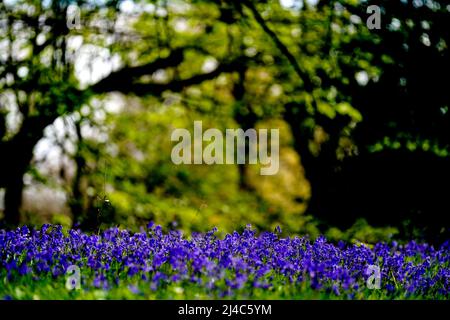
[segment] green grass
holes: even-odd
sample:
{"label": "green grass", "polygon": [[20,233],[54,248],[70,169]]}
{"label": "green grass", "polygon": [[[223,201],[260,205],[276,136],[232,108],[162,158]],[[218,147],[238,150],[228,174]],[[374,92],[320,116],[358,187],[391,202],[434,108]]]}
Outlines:
{"label": "green grass", "polygon": [[[193,284],[189,282],[169,283],[162,284],[155,291],[151,287],[149,281],[142,280],[138,275],[132,277],[122,276],[119,285],[113,285],[107,289],[101,289],[85,283],[92,283],[93,276],[83,277],[81,288],[71,290],[66,288],[66,276],[55,277],[49,276],[34,280],[32,275],[20,276],[16,275],[10,280],[6,278],[6,273],[3,269],[0,273],[1,284],[0,289],[0,299],[36,300],[86,300],[119,299],[135,299],[139,300],[158,299],[263,299],[305,299],[309,300],[328,299],[388,300],[393,299],[424,299],[428,297],[414,296],[409,296],[399,291],[389,294],[385,290],[367,289],[352,296],[344,292],[338,296],[325,289],[319,290],[312,289],[307,281],[297,284],[286,284],[284,280],[275,278],[272,282],[272,287],[268,289],[255,288],[250,285],[245,286],[228,295],[224,296],[217,291],[210,290],[201,285]],[[81,269],[81,274],[88,275],[93,272]],[[226,288],[225,283],[217,283],[219,287]],[[132,286],[136,287],[139,292],[133,292]],[[446,299],[443,295],[436,299]]]}

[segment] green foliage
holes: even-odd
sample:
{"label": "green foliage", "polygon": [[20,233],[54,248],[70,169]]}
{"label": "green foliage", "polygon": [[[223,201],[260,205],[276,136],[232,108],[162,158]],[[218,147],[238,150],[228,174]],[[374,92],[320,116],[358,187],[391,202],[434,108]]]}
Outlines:
{"label": "green foliage", "polygon": [[361,218],[356,221],[349,229],[342,231],[335,227],[330,227],[326,233],[327,238],[331,240],[337,241],[341,240],[355,243],[359,243],[361,242],[369,244],[374,244],[378,242],[390,242],[399,232],[396,228],[392,227],[374,227],[369,225],[365,219]]}
{"label": "green foliage", "polygon": [[[129,228],[137,228],[151,220],[168,228],[177,227],[187,230],[206,231],[218,225],[223,232],[230,232],[236,228],[251,224],[259,228],[274,228],[281,224],[286,231],[299,233],[313,232],[313,236],[318,234],[310,218],[303,215],[306,208],[305,203],[297,203],[302,199],[307,200],[309,196],[308,182],[302,175],[298,156],[291,148],[292,141],[289,137],[289,127],[281,120],[259,125],[263,127],[270,125],[285,131],[281,142],[281,163],[286,165],[278,177],[263,177],[258,174],[259,168],[255,165],[248,165],[244,173],[249,186],[242,190],[241,179],[237,165],[174,165],[170,159],[171,150],[175,143],[169,143],[171,133],[174,128],[184,128],[193,129],[193,120],[202,120],[205,126],[224,129],[236,126],[231,114],[226,118],[222,109],[220,118],[189,110],[183,103],[166,108],[153,108],[145,105],[153,103],[151,99],[146,102],[138,103],[118,114],[112,114],[106,120],[112,124],[109,133],[111,140],[106,144],[95,144],[83,150],[88,166],[82,182],[91,190],[105,190],[105,195],[114,208],[114,216],[108,221],[104,221],[105,225],[120,224]],[[87,215],[97,214],[97,209],[90,207]],[[153,137],[152,141],[147,140],[149,136]]]}
{"label": "green foliage", "polygon": [[[146,10],[137,9],[121,29],[115,29],[124,19],[116,1],[102,1],[88,4],[84,1],[71,1],[81,7],[82,26],[74,29],[64,27],[68,2],[45,5],[41,2],[20,0],[15,7],[1,3],[0,15],[6,26],[0,37],[3,44],[0,71],[0,152],[11,156],[0,158],[0,187],[11,190],[11,181],[20,182],[27,172],[35,184],[59,185],[68,195],[72,218],[53,212],[42,218],[29,213],[22,220],[37,222],[51,220],[67,225],[72,221],[93,229],[115,224],[136,228],[150,220],[168,227],[205,231],[217,225],[221,230],[230,231],[250,223],[263,230],[280,224],[288,233],[310,233],[314,238],[319,232],[315,218],[321,204],[329,202],[324,189],[340,190],[332,181],[348,160],[387,150],[406,150],[411,157],[417,149],[448,160],[449,130],[448,91],[440,77],[448,65],[448,9],[443,5],[419,5],[415,2],[395,1],[319,1],[313,5],[304,0],[302,7],[285,8],[278,0],[234,2],[214,1],[135,1],[138,5],[147,4]],[[194,120],[202,120],[205,126],[221,129],[263,127],[281,129],[280,172],[276,177],[260,177],[257,166],[175,166],[170,159],[170,133],[175,128],[191,128]],[[48,125],[61,118],[72,132],[56,143],[64,156],[71,159],[70,174],[42,174],[32,159],[33,150]],[[372,228],[360,219],[347,232],[333,228],[328,231],[331,238],[371,242],[390,238],[396,231],[390,228]],[[381,30],[369,30],[365,24],[367,4],[381,5],[383,26]],[[103,57],[107,65],[93,77],[81,77],[91,66],[82,68],[76,53],[89,51],[87,60],[95,67]],[[337,198],[351,208],[355,191]],[[108,113],[108,105],[122,104],[122,109]],[[23,53],[18,58],[12,47],[22,47]],[[411,211],[422,212],[423,207],[414,207]],[[9,170],[17,164],[22,164],[18,170]],[[21,22],[18,29],[11,21]],[[19,118],[12,126],[10,118]],[[336,214],[347,214],[345,208]],[[23,190],[16,190],[19,199]]]}

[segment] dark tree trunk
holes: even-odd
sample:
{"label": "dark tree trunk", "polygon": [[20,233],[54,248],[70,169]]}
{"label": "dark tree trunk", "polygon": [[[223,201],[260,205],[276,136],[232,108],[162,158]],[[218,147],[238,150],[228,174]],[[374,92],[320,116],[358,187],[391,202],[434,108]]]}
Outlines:
{"label": "dark tree trunk", "polygon": [[4,143],[1,149],[3,158],[0,164],[1,176],[1,186],[5,188],[4,203],[4,223],[8,226],[17,226],[20,222],[20,208],[22,201],[22,194],[24,185],[23,181],[23,177],[28,167],[28,164],[31,159],[33,147],[31,146],[26,146],[32,150],[25,150],[25,145],[16,141],[20,139],[14,139],[5,143]]}
{"label": "dark tree trunk", "polygon": [[5,190],[4,203],[5,209],[4,216],[5,224],[8,226],[17,226],[20,222],[20,207],[22,202],[23,182],[23,173],[17,172],[13,178],[11,175],[10,180],[6,186]]}
{"label": "dark tree trunk", "polygon": [[321,145],[320,155],[314,156],[309,149],[309,141],[313,135],[313,133],[302,127],[302,121],[308,116],[295,106],[291,105],[286,107],[285,119],[290,125],[294,138],[294,148],[300,156],[302,165],[305,170],[305,175],[311,186],[311,196],[308,202],[307,213],[319,218],[326,217],[333,213],[329,211],[333,209],[333,200],[331,196],[336,185],[335,183],[339,176],[336,170],[339,164],[336,155],[336,150],[339,144],[340,133],[346,120],[345,118],[339,119],[329,119],[322,117],[318,117],[319,124],[323,126],[329,135],[329,139]]}
{"label": "dark tree trunk", "polygon": [[83,171],[85,166],[85,160],[80,151],[83,145],[82,137],[81,132],[80,122],[76,121],[75,124],[75,129],[77,136],[78,142],[77,151],[74,158],[76,165],[76,170],[75,175],[72,186],[72,196],[69,203],[73,217],[73,223],[81,223],[83,215],[83,195],[81,187],[81,180],[83,175]]}
{"label": "dark tree trunk", "polygon": [[[238,81],[233,88],[233,95],[236,102],[234,112],[234,119],[239,125],[241,129],[246,130],[254,127],[257,120],[256,116],[249,108],[245,103],[245,79],[246,67],[243,66],[237,70],[239,75]],[[247,180],[246,173],[247,164],[237,164],[238,168],[239,176],[239,188],[242,190],[251,190],[252,188]],[[247,152],[248,150],[244,151]]]}
{"label": "dark tree trunk", "polygon": [[0,187],[5,187],[5,192],[4,205],[5,209],[4,214],[4,223],[8,226],[17,226],[20,222],[20,209],[22,201],[22,195],[24,186],[23,177],[27,170],[32,159],[34,148],[38,141],[42,138],[45,127],[49,124],[53,122],[54,118],[47,117],[45,118],[37,118],[31,117],[25,119],[20,130],[12,139],[0,143]]}

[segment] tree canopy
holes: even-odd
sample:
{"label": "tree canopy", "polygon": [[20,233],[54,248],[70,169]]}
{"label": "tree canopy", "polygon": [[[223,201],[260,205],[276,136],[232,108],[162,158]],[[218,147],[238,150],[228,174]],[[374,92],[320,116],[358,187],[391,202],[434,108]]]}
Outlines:
{"label": "tree canopy", "polygon": [[[318,233],[331,224],[347,229],[361,216],[376,225],[429,231],[434,235],[448,232],[448,224],[438,218],[450,208],[446,197],[448,193],[450,128],[448,78],[449,68],[449,3],[445,1],[289,1],[157,0],[93,1],[10,0],[0,3],[0,188],[4,188],[4,221],[9,224],[17,224],[24,219],[23,192],[27,180],[63,190],[69,206],[71,220],[88,228],[103,223],[139,224],[150,219],[165,223],[181,223],[183,227],[200,230],[219,224],[227,228],[245,221],[260,226],[284,224],[294,232]],[[260,177],[251,165],[178,167],[170,162],[170,131],[178,127],[189,128],[198,118],[215,128],[280,128],[281,171],[276,177]],[[38,155],[38,144],[45,140],[59,150],[58,174],[44,173]],[[381,29],[369,29],[366,24],[370,4],[380,7]]]}

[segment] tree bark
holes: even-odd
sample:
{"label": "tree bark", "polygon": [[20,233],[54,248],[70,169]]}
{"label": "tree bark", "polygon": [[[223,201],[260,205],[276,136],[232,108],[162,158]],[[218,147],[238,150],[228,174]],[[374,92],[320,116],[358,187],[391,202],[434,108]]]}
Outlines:
{"label": "tree bark", "polygon": [[5,208],[4,215],[4,221],[7,226],[17,226],[20,222],[20,208],[22,201],[22,196],[24,184],[23,181],[23,176],[25,172],[15,172],[14,176],[10,176],[10,180],[6,187],[4,199],[4,204]]}
{"label": "tree bark", "polygon": [[[333,190],[336,186],[336,181],[339,176],[336,172],[337,161],[336,152],[339,142],[340,133],[346,120],[345,118],[332,119],[328,119],[324,117],[319,117],[318,121],[327,131],[329,135],[329,139],[321,145],[321,150],[319,155],[315,156],[310,152],[308,143],[312,136],[313,132],[307,132],[307,129],[302,128],[301,123],[307,116],[303,108],[298,108],[288,104],[284,118],[290,126],[294,137],[294,147],[301,158],[301,163],[305,171],[305,175],[311,186],[311,196],[308,202],[307,213],[315,217],[319,218],[329,217],[333,212]],[[295,107],[298,112],[293,112]]]}
{"label": "tree bark", "polygon": [[23,181],[23,177],[27,169],[27,164],[29,161],[27,155],[30,153],[23,149],[19,149],[22,144],[14,144],[13,141],[8,141],[8,143],[1,148],[3,160],[1,164],[1,186],[5,188],[4,203],[4,223],[8,226],[17,226],[20,222],[20,212],[19,212],[22,201],[22,194],[24,185]]}
{"label": "tree bark", "polygon": [[4,214],[4,223],[8,226],[17,226],[20,222],[20,209],[22,202],[22,196],[24,185],[23,178],[32,160],[34,147],[43,136],[43,132],[46,126],[53,122],[54,118],[47,117],[45,118],[30,117],[25,119],[22,124],[20,131],[10,140],[6,141],[0,143],[0,187],[5,187],[5,192],[4,205],[5,209]]}
{"label": "tree bark", "polygon": [[82,218],[83,214],[83,194],[81,188],[81,180],[83,175],[83,171],[85,166],[85,160],[80,151],[82,147],[83,143],[82,139],[80,122],[76,121],[74,124],[78,140],[77,143],[78,144],[76,153],[74,158],[76,165],[76,170],[74,180],[72,186],[72,196],[69,202],[70,207],[72,212],[73,218],[74,223],[81,223]]}

